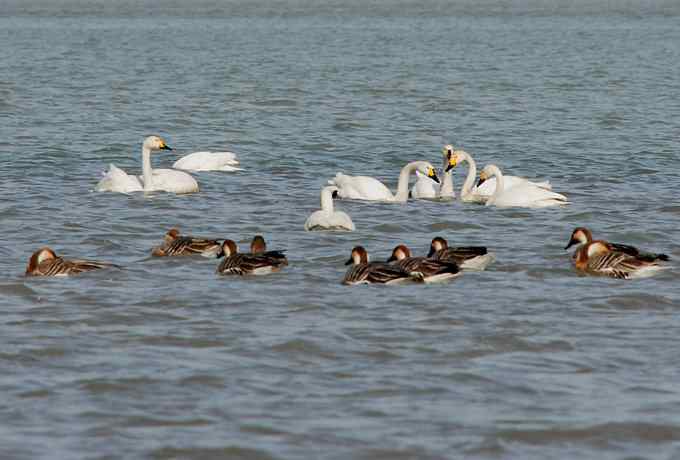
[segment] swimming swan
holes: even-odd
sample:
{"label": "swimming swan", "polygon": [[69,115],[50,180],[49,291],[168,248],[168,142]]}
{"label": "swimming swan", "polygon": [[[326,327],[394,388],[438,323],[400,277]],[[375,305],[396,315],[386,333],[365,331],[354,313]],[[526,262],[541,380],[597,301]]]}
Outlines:
{"label": "swimming swan", "polygon": [[230,172],[243,170],[238,166],[239,162],[235,154],[231,152],[221,152],[199,151],[187,155],[179,159],[173,165],[174,169],[193,171],[219,171]]}
{"label": "swimming swan", "polygon": [[416,161],[409,163],[403,167],[400,173],[398,182],[397,193],[393,194],[383,183],[374,178],[365,176],[350,176],[339,173],[332,179],[328,181],[329,185],[335,185],[338,189],[337,194],[342,198],[374,201],[397,202],[406,202],[409,194],[408,186],[411,173],[417,170],[439,183],[434,167],[429,162],[423,161]]}
{"label": "swimming swan", "polygon": [[151,152],[155,150],[172,150],[159,136],[149,136],[144,141],[142,149],[142,167],[143,175],[139,177],[129,175],[111,163],[109,170],[96,186],[95,191],[106,191],[124,193],[128,193],[142,191],[146,192],[157,191],[163,191],[180,194],[198,192],[199,188],[195,179],[187,173],[170,169],[152,169],[151,162]]}
{"label": "swimming swan", "polygon": [[568,204],[567,197],[561,194],[543,188],[536,184],[529,181],[524,182],[520,182],[510,187],[506,187],[504,183],[504,176],[497,166],[492,164],[486,166],[480,174],[478,186],[491,177],[496,177],[496,189],[486,202],[486,206],[509,207],[521,207],[538,208]]}
{"label": "swimming swan", "polygon": [[[492,178],[480,185],[475,186],[477,171],[476,164],[473,158],[466,152],[462,150],[455,150],[451,144],[444,147],[444,154],[447,158],[447,164],[444,170],[447,172],[462,162],[467,162],[469,167],[467,176],[461,190],[461,200],[465,202],[485,203],[495,190],[496,186],[496,179]],[[532,182],[525,178],[516,176],[504,175],[504,183],[505,189],[523,183],[529,183],[547,190],[553,189],[548,181],[538,182]]]}
{"label": "swimming swan", "polygon": [[443,178],[441,184],[438,184],[430,178],[416,170],[417,180],[411,190],[411,197],[418,199],[431,199],[452,200],[456,197],[453,185],[452,175],[453,171],[448,166],[447,148],[454,149],[449,144],[442,149],[443,159]]}
{"label": "swimming swan", "polygon": [[321,189],[321,210],[317,210],[309,216],[304,225],[305,230],[309,231],[316,230],[342,230],[355,231],[355,226],[349,215],[342,211],[334,211],[333,200],[333,192],[337,192],[338,188],[334,186],[327,186]]}

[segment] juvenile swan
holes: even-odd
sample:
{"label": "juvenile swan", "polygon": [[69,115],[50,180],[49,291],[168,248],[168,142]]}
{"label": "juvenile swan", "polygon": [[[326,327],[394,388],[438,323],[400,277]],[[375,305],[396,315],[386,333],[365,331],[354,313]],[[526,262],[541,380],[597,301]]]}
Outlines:
{"label": "juvenile swan", "polygon": [[172,228],[165,234],[163,243],[152,250],[152,256],[162,257],[175,256],[201,255],[205,257],[214,258],[221,252],[221,242],[218,240],[199,238],[188,235],[181,235],[178,229]]}
{"label": "juvenile swan", "polygon": [[[448,172],[462,162],[467,162],[468,166],[468,173],[461,190],[461,200],[465,202],[485,203],[489,199],[496,189],[496,178],[490,178],[479,185],[475,186],[475,182],[477,173],[476,163],[469,153],[462,150],[454,150],[452,145],[448,145],[444,147],[444,154],[447,159],[445,171]],[[514,176],[504,175],[504,186],[506,189],[524,183],[529,183],[547,190],[552,190],[549,181],[537,182],[532,182],[525,178]]]}
{"label": "juvenile swan", "polygon": [[216,273],[224,275],[263,275],[279,271],[289,263],[284,254],[280,251],[261,251],[257,248],[253,248],[254,244],[251,244],[251,250],[255,249],[255,251],[248,253],[238,253],[238,248],[234,241],[227,239],[222,244],[222,250],[219,256],[224,256],[224,259],[217,268]]}
{"label": "juvenile swan", "polygon": [[109,170],[96,186],[95,191],[108,191],[121,193],[163,191],[180,194],[198,192],[199,188],[194,178],[185,172],[168,169],[152,169],[151,162],[151,151],[166,150],[172,150],[159,136],[150,136],[145,139],[142,148],[142,167],[143,175],[139,177],[129,175],[111,163]]}
{"label": "juvenile swan", "polygon": [[342,284],[348,285],[365,284],[393,284],[408,281],[422,281],[422,275],[419,273],[410,274],[398,266],[382,262],[368,262],[368,254],[362,246],[355,246],[352,251],[350,258],[344,265],[352,265],[347,271],[343,280]]}
{"label": "juvenile swan", "polygon": [[321,205],[321,210],[317,210],[309,216],[304,225],[305,230],[309,231],[316,230],[342,230],[355,231],[355,226],[349,215],[342,211],[335,211],[333,204],[333,192],[337,192],[338,188],[334,186],[327,186],[322,188],[320,197]]}
{"label": "juvenile swan", "polygon": [[668,267],[659,263],[642,257],[632,255],[613,249],[611,245],[604,241],[593,241],[586,244],[581,248],[577,252],[575,260],[575,268],[580,272],[591,275],[597,275],[623,279],[641,278],[651,276]]}
{"label": "juvenile swan", "polygon": [[335,185],[338,189],[338,194],[341,198],[374,201],[397,202],[406,202],[408,198],[409,192],[408,188],[410,175],[417,170],[429,177],[438,183],[439,181],[434,168],[429,162],[421,161],[417,161],[409,163],[403,167],[400,173],[398,182],[397,193],[393,194],[383,183],[374,178],[365,176],[350,176],[339,173],[332,179],[328,181],[330,185]]}
{"label": "juvenile swan", "polygon": [[410,250],[406,245],[399,245],[394,248],[391,257],[386,261],[398,266],[406,272],[411,274],[418,273],[422,276],[424,282],[429,283],[447,280],[459,275],[460,271],[458,265],[454,262],[450,262],[422,257],[412,257]]}
{"label": "juvenile swan", "polygon": [[231,152],[221,152],[199,151],[187,155],[179,159],[173,164],[173,168],[177,169],[193,171],[217,171],[230,172],[243,170],[239,166],[239,162],[235,154]]}
{"label": "juvenile swan", "polygon": [[57,256],[53,250],[48,247],[44,247],[33,253],[30,258],[25,273],[26,276],[65,276],[77,274],[82,272],[105,268],[114,267],[118,268],[116,265],[105,262],[94,261],[90,260],[67,260]]}
{"label": "juvenile swan", "polygon": [[561,194],[543,188],[529,181],[519,183],[510,187],[506,187],[504,181],[504,177],[500,169],[495,165],[491,164],[486,166],[481,172],[478,187],[490,177],[496,177],[496,187],[493,193],[486,202],[486,206],[509,207],[519,207],[538,208],[568,204],[567,197]]}

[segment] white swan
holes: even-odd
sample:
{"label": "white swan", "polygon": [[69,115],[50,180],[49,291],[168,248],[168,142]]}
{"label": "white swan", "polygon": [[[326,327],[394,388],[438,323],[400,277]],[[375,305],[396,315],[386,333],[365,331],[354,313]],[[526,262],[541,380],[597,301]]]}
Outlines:
{"label": "white swan", "polygon": [[[462,162],[467,162],[469,167],[467,176],[461,190],[461,201],[468,202],[485,203],[494,192],[496,188],[496,179],[492,178],[486,181],[481,185],[475,186],[475,182],[477,173],[476,163],[468,153],[462,150],[454,150],[453,146],[448,145],[444,147],[444,152],[448,159],[447,165],[445,169],[448,172],[458,164]],[[528,183],[546,190],[551,190],[552,188],[549,181],[539,182],[532,182],[525,178],[506,175],[504,183],[505,188],[509,188],[522,183]]]}
{"label": "white swan", "polygon": [[342,211],[334,211],[333,206],[333,193],[339,189],[334,186],[326,186],[321,191],[321,210],[317,210],[309,216],[304,225],[305,230],[309,231],[314,230],[342,230],[355,231],[355,226],[349,215]]}
{"label": "white swan", "polygon": [[449,161],[447,154],[447,147],[453,148],[449,145],[442,150],[444,164],[442,168],[444,172],[441,184],[438,184],[428,177],[416,170],[417,180],[411,190],[411,197],[418,199],[434,199],[451,200],[455,198],[455,193],[453,185],[452,175],[453,171],[448,167]]}
{"label": "white swan", "polygon": [[243,170],[238,166],[239,162],[235,154],[231,152],[221,152],[199,151],[187,155],[179,159],[173,164],[173,168],[177,169],[193,171],[219,171],[230,172]]}
{"label": "white swan", "polygon": [[143,175],[139,177],[129,175],[111,163],[109,170],[96,186],[95,191],[107,191],[123,193],[128,193],[142,191],[146,192],[155,191],[163,191],[180,194],[198,192],[199,188],[194,178],[185,172],[168,169],[151,169],[151,150],[171,150],[159,136],[149,136],[144,140],[142,151],[142,165]]}
{"label": "white swan", "polygon": [[479,185],[486,181],[489,177],[496,177],[496,189],[486,202],[486,206],[509,207],[523,207],[538,208],[559,205],[563,205],[568,203],[566,196],[543,188],[529,181],[523,182],[519,182],[515,185],[507,188],[504,183],[505,179],[500,169],[496,166],[492,164],[486,166],[480,174]]}
{"label": "white swan", "polygon": [[342,198],[374,201],[397,202],[407,202],[409,191],[408,187],[410,175],[412,172],[417,170],[439,183],[434,167],[429,162],[423,161],[416,161],[410,163],[403,167],[400,173],[398,182],[397,193],[393,194],[383,183],[374,178],[365,176],[349,176],[341,173],[337,173],[334,179],[329,180],[328,183],[338,188],[337,194]]}

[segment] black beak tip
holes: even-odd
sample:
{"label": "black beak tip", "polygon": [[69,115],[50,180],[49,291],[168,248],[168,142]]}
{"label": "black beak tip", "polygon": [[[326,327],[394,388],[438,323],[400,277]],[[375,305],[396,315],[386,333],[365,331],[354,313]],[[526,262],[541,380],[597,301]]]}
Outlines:
{"label": "black beak tip", "polygon": [[349,260],[344,263],[344,265],[349,265],[353,264],[353,260],[351,257]]}
{"label": "black beak tip", "polygon": [[436,183],[440,183],[440,181],[438,177],[438,175],[437,177],[436,175],[432,177],[432,180],[436,182]]}
{"label": "black beak tip", "polygon": [[445,172],[449,172],[453,167],[453,166],[449,164],[446,168],[445,171]]}

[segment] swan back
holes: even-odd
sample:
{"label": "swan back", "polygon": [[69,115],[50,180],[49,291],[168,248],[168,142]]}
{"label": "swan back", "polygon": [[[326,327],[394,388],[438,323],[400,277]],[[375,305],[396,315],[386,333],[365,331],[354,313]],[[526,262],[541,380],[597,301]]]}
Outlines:
{"label": "swan back", "polygon": [[235,154],[231,152],[221,152],[199,151],[187,155],[179,159],[173,164],[173,168],[177,169],[193,171],[237,171],[243,169],[238,167],[239,162]]}

